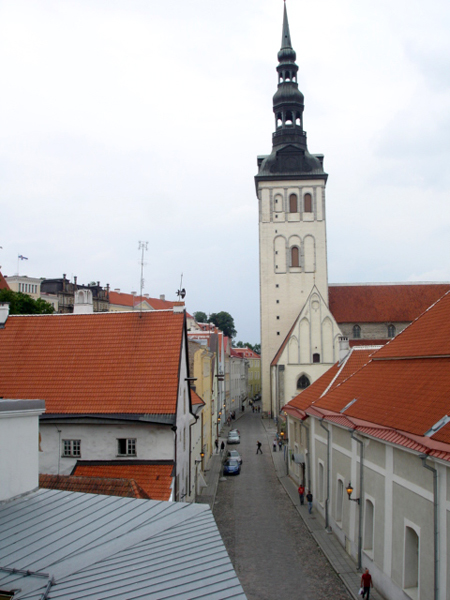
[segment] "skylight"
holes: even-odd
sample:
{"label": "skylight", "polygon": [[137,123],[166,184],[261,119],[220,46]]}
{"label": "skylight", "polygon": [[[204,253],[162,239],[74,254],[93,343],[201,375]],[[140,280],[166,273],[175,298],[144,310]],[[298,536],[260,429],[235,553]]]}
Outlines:
{"label": "skylight", "polygon": [[426,438],[427,437],[431,437],[436,433],[449,422],[450,422],[450,418],[447,414],[432,426],[430,430],[425,433]]}
{"label": "skylight", "polygon": [[340,413],[344,413],[350,406],[354,404],[357,400],[355,397],[354,399],[349,402],[340,412]]}

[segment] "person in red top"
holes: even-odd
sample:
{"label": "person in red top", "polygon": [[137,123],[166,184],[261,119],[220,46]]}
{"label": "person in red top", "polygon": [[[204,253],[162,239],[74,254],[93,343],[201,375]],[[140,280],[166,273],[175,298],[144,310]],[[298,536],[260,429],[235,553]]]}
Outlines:
{"label": "person in red top", "polygon": [[369,572],[368,568],[366,568],[361,578],[361,586],[363,590],[362,598],[367,598],[365,599],[369,600],[370,594],[370,588],[374,586],[373,585],[372,578]]}
{"label": "person in red top", "polygon": [[299,496],[300,500],[300,504],[303,505],[304,503],[304,499],[305,489],[303,485],[301,483],[298,489]]}

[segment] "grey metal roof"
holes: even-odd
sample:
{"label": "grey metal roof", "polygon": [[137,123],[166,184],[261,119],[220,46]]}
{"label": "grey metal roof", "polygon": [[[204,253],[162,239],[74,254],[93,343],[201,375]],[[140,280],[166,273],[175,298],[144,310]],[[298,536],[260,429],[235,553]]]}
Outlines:
{"label": "grey metal roof", "polygon": [[0,505],[0,588],[4,590],[22,590],[13,597],[19,599],[124,599],[131,600],[136,598],[190,600],[205,598],[210,600],[245,599],[245,595],[231,563],[209,507],[195,504],[163,502],[68,492],[44,489]]}

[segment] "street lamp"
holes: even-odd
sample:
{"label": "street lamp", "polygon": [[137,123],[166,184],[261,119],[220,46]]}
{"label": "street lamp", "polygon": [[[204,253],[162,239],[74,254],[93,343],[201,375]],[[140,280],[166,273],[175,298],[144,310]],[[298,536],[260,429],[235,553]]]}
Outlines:
{"label": "street lamp", "polygon": [[354,501],[358,503],[358,506],[360,503],[360,498],[351,498],[351,494],[352,494],[354,488],[352,487],[350,481],[346,489],[348,496],[348,497],[350,501]]}

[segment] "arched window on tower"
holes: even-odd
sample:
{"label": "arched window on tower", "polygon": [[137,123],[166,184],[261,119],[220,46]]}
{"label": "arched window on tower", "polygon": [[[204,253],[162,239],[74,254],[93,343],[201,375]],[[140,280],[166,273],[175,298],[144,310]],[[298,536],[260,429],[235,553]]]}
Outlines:
{"label": "arched window on tower", "polygon": [[282,117],[281,113],[278,113],[276,117],[276,124],[277,128],[283,127],[282,126]]}
{"label": "arched window on tower", "polygon": [[296,115],[296,118],[295,123],[297,126],[301,126],[301,116],[299,111]]}
{"label": "arched window on tower", "polygon": [[358,325],[354,325],[353,328],[353,338],[357,339],[361,338],[361,327]]}
{"label": "arched window on tower", "polygon": [[289,197],[289,211],[290,213],[294,213],[298,212],[298,202],[297,195],[295,194],[291,194]]}
{"label": "arched window on tower", "polygon": [[389,324],[391,325],[388,325],[388,337],[391,338],[395,337],[396,333],[396,329],[394,325],[393,324]]}
{"label": "arched window on tower", "polygon": [[291,267],[299,267],[300,265],[300,258],[299,247],[295,246],[291,248]]}
{"label": "arched window on tower", "polygon": [[313,212],[312,211],[312,197],[310,193],[308,193],[304,195],[304,212],[309,213]]}
{"label": "arched window on tower", "polygon": [[293,124],[293,116],[291,111],[286,112],[285,125],[290,126],[294,125]]}
{"label": "arched window on tower", "polygon": [[314,353],[313,356],[313,363],[320,363],[320,354],[318,353]]}
{"label": "arched window on tower", "polygon": [[298,379],[297,384],[297,389],[303,390],[310,386],[310,381],[306,375],[303,375]]}

